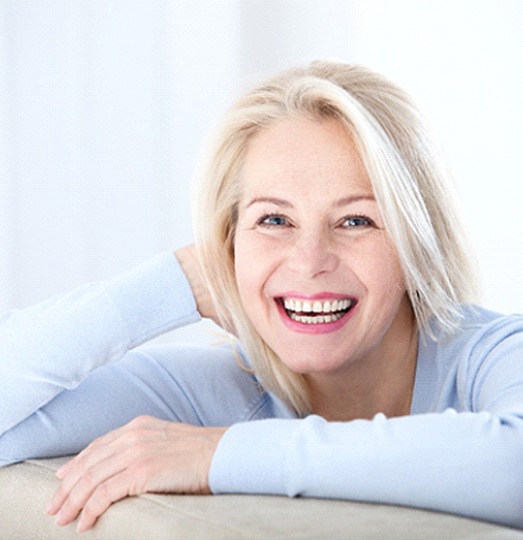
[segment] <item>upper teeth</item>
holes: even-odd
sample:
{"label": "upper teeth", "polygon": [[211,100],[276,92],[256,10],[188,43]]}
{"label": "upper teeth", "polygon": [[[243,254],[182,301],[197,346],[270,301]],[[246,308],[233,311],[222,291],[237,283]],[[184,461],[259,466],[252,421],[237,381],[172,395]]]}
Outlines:
{"label": "upper teeth", "polygon": [[352,301],[350,299],[330,300],[322,301],[316,300],[314,301],[285,298],[284,301],[284,307],[288,310],[297,312],[318,313],[332,313],[348,309],[352,305]]}

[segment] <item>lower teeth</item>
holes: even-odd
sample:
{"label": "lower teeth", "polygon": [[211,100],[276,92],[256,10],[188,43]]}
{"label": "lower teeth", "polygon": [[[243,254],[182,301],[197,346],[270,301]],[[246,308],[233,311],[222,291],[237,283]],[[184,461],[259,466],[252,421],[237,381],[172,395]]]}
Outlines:
{"label": "lower teeth", "polygon": [[296,313],[288,311],[287,313],[292,320],[305,324],[318,324],[334,322],[340,319],[346,312],[342,312],[334,313],[327,315],[303,316],[297,315]]}

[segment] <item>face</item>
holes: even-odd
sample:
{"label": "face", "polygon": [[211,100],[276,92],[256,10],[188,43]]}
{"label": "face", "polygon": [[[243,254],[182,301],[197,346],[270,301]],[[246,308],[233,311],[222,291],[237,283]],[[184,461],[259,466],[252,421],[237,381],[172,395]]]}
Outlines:
{"label": "face", "polygon": [[411,329],[412,316],[398,259],[387,234],[369,179],[351,137],[340,123],[334,120],[284,119],[258,134],[250,143],[243,170],[242,187],[235,238],[235,267],[237,283],[246,313],[261,336],[291,370],[304,374],[339,373],[359,363],[389,354]]}

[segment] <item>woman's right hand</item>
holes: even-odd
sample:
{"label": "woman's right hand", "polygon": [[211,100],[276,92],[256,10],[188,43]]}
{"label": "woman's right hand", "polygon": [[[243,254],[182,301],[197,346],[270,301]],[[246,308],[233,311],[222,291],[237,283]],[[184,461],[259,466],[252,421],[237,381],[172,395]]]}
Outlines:
{"label": "woman's right hand", "polygon": [[213,320],[216,324],[221,325],[214,306],[208,287],[206,286],[201,265],[196,252],[194,244],[190,244],[174,251],[174,253],[179,262],[191,287],[197,306],[199,312],[201,316]]}
{"label": "woman's right hand", "polygon": [[140,416],[126,425],[98,438],[57,472],[57,476],[62,482],[47,508],[47,513],[56,516],[57,525],[67,525],[80,514],[77,531],[83,532],[92,527],[97,519],[115,502],[125,497],[149,492],[166,493],[210,494],[209,475],[212,459],[218,444],[226,429],[221,427],[201,427],[161,420],[153,417]]}

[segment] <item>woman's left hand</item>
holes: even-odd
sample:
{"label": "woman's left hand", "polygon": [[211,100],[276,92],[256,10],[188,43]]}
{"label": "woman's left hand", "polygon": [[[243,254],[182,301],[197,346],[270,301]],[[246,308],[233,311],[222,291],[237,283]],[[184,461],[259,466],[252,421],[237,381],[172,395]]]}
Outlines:
{"label": "woman's left hand", "polygon": [[108,509],[111,504],[125,497],[147,492],[176,493],[209,494],[209,471],[213,455],[226,428],[200,427],[170,422],[144,416],[135,419],[128,424],[97,439],[57,472],[57,477],[62,481],[46,510],[49,515],[56,515],[56,524],[65,525],[72,521],[80,514],[77,531],[82,532],[92,527],[99,516]]}

